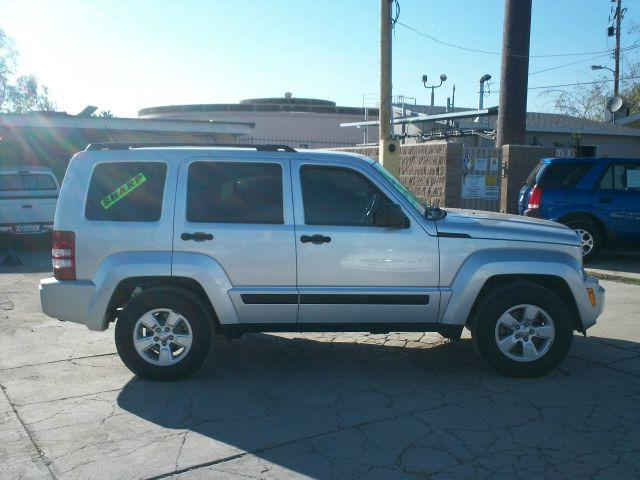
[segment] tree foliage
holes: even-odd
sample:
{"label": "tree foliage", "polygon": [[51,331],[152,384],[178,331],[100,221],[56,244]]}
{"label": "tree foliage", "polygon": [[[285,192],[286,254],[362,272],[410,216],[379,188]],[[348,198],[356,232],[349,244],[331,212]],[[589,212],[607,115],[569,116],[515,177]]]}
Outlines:
{"label": "tree foliage", "polygon": [[55,105],[49,96],[48,88],[40,84],[34,75],[20,75],[16,77],[16,72],[18,52],[12,39],[0,28],[0,112],[15,113],[26,113],[32,111],[48,111],[55,110]]}

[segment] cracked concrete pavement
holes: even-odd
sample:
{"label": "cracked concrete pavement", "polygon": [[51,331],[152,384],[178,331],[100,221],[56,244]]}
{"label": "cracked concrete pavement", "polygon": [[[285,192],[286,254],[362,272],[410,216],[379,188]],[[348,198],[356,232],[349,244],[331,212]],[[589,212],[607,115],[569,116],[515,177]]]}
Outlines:
{"label": "cracked concrete pavement", "polygon": [[603,281],[608,296],[605,312],[587,338],[576,336],[570,354],[560,368],[539,379],[509,379],[488,370],[477,357],[467,334],[459,344],[450,344],[436,334],[396,333],[385,335],[351,334],[253,334],[231,343],[217,340],[204,368],[186,382],[156,383],[138,379],[123,366],[115,352],[112,330],[91,333],[84,327],[47,318],[40,311],[36,283],[48,274],[46,262],[38,268],[32,261],[27,266],[0,269],[0,478],[99,479],[304,478],[455,479],[602,478],[629,479],[640,478],[640,363],[640,286]]}

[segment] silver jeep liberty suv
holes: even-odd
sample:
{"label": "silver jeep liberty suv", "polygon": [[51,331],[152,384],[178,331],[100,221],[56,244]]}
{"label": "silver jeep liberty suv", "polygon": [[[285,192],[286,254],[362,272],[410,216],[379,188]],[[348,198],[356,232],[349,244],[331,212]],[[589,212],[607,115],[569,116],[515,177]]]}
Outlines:
{"label": "silver jeep liberty suv", "polygon": [[585,333],[604,308],[604,289],[583,270],[579,239],[573,231],[557,223],[495,213],[437,209],[423,205],[383,167],[369,158],[347,153],[300,151],[281,146],[207,147],[98,144],[72,157],[60,193],[54,224],[52,256],[54,277],[40,281],[42,311],[60,320],[82,323],[92,330],[103,330],[115,321],[115,343],[123,362],[136,374],[151,379],[179,379],[191,374],[202,364],[217,333],[232,339],[246,332],[362,331],[433,331],[456,340],[465,326],[470,329],[479,354],[487,364],[506,375],[526,377],[544,374],[559,364],[570,349],[574,331]]}

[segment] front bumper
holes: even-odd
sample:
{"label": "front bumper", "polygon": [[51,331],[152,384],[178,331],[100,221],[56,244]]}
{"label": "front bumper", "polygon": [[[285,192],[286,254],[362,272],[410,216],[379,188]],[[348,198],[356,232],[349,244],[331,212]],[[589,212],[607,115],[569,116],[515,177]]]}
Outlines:
{"label": "front bumper", "polygon": [[[576,297],[577,305],[582,322],[583,330],[583,334],[589,328],[595,324],[598,317],[604,310],[605,302],[605,289],[599,283],[595,277],[589,276],[585,272],[583,279],[583,294]],[[592,291],[592,296],[588,293]]]}

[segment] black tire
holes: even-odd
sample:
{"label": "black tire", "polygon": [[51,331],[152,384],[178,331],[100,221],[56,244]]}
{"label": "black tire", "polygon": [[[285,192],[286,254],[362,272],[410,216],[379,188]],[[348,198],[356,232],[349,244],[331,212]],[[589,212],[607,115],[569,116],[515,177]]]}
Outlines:
{"label": "black tire", "polygon": [[[157,288],[143,292],[126,305],[116,323],[115,332],[115,341],[118,353],[123,362],[133,373],[150,380],[178,380],[189,376],[201,366],[209,351],[212,339],[212,322],[207,309],[197,297],[184,290],[169,288]],[[156,333],[142,323],[143,316],[153,312],[147,323],[154,321],[161,332]],[[141,342],[150,343],[144,352],[139,353],[134,344],[134,334]],[[169,326],[169,316],[173,312],[178,314],[175,324]],[[164,365],[158,363],[169,358],[171,363]],[[190,344],[188,348],[175,342],[189,343],[190,338]],[[166,354],[161,359],[161,351]]]}
{"label": "black tire", "polygon": [[589,262],[595,258],[599,252],[602,246],[602,237],[599,229],[595,223],[588,219],[575,219],[564,222],[565,225],[578,233],[581,238],[583,252],[583,262]]}
{"label": "black tire", "polygon": [[[492,368],[508,376],[517,377],[537,377],[550,371],[560,364],[569,351],[573,338],[573,325],[571,315],[564,301],[554,292],[538,285],[526,282],[521,282],[500,288],[484,298],[476,310],[472,322],[472,336],[477,350],[482,359]],[[514,342],[511,350],[504,352],[508,347],[499,348],[499,340]],[[553,339],[542,338],[543,333],[548,336],[550,324],[553,329]],[[504,324],[510,322],[512,318],[516,320],[512,329],[506,328]],[[537,357],[525,358],[528,353],[535,351]]]}

